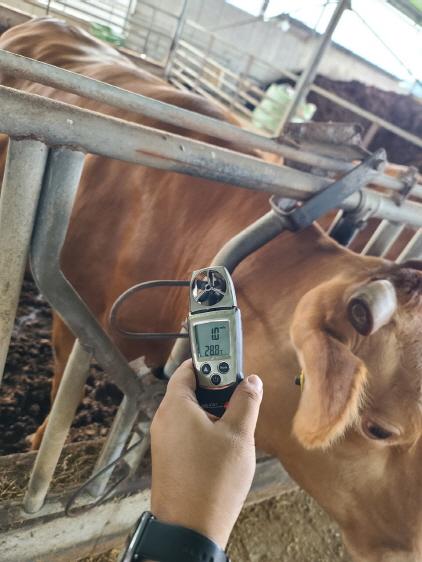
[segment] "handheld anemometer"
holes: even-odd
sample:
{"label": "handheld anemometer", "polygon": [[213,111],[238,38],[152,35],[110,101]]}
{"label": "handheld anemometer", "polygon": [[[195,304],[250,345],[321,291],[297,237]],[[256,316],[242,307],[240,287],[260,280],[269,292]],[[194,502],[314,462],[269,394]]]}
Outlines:
{"label": "handheld anemometer", "polygon": [[243,380],[243,362],[241,316],[237,304],[233,283],[230,275],[226,268],[221,266],[216,266],[198,270],[193,272],[190,285],[190,303],[188,321],[192,358],[197,381],[196,395],[199,403],[206,411],[219,417],[223,415],[226,406],[237,385]]}

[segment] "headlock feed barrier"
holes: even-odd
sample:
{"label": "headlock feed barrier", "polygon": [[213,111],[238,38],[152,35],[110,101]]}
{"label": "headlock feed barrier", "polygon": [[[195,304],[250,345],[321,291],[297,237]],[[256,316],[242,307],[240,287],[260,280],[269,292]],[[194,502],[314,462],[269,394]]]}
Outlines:
{"label": "headlock feed barrier", "polygon": [[[330,208],[338,208],[340,213],[330,232],[347,243],[355,230],[371,217],[382,221],[364,250],[373,255],[384,255],[407,225],[416,231],[398,259],[418,258],[422,253],[422,191],[414,170],[410,169],[396,179],[384,174],[385,154],[382,150],[370,156],[358,146],[356,130],[352,125],[290,125],[284,138],[273,140],[219,121],[5,51],[0,51],[0,68],[8,73],[54,87],[214,137],[237,143],[243,149],[259,149],[317,169],[319,175],[269,163],[255,157],[104,115],[0,85],[0,132],[10,137],[0,202],[0,370],[3,372],[23,276],[29,254],[33,276],[41,292],[77,337],[49,418],[48,426],[34,465],[22,507],[16,503],[0,509],[0,549],[9,562],[65,560],[70,552],[83,554],[82,547],[101,540],[103,544],[125,534],[149,500],[145,478],[125,487],[124,482],[113,490],[108,501],[90,512],[81,512],[72,525],[62,516],[69,493],[47,497],[52,478],[86,381],[90,360],[93,356],[123,392],[124,397],[94,469],[94,474],[101,473],[75,502],[78,507],[87,506],[102,496],[113,472],[106,467],[118,458],[128,445],[137,442],[140,434],[146,436],[142,447],[135,448],[126,458],[129,475],[134,474],[148,446],[148,417],[138,418],[142,403],[149,399],[152,390],[144,385],[142,376],[130,366],[62,272],[59,259],[86,153],[92,153],[132,163],[219,181],[231,185],[267,192],[272,196],[267,214],[232,239],[215,256],[213,263],[226,266],[231,272],[242,259],[287,228],[294,230],[306,226]],[[186,354],[186,340],[180,339],[176,344],[165,370],[169,376]],[[263,481],[275,473],[264,463],[256,478]],[[335,158],[325,153],[330,142],[334,147]],[[381,192],[365,186],[375,183],[385,189]],[[318,153],[320,141],[325,143],[324,154]]]}

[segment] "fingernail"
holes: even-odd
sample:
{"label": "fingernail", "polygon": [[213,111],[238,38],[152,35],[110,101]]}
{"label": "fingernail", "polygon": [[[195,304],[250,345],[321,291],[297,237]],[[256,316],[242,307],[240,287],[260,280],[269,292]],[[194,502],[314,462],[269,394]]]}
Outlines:
{"label": "fingernail", "polygon": [[246,378],[246,383],[251,387],[258,393],[262,392],[263,388],[263,384],[261,378],[254,374],[251,375]]}

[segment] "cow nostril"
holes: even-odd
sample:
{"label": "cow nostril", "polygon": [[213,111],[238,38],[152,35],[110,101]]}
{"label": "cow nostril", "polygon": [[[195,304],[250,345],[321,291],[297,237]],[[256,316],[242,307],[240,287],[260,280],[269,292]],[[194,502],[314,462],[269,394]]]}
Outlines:
{"label": "cow nostril", "polygon": [[385,429],[375,424],[371,423],[370,422],[367,426],[367,430],[370,435],[370,437],[377,439],[383,440],[388,438],[392,436],[392,432]]}

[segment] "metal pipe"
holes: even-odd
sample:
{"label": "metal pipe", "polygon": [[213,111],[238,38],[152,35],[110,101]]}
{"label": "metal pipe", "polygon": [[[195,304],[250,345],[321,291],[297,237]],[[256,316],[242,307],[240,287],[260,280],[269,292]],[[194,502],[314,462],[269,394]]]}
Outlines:
{"label": "metal pipe", "polygon": [[50,145],[67,146],[112,158],[192,175],[227,183],[232,183],[255,190],[276,192],[283,196],[301,198],[328,185],[330,180],[289,168],[267,163],[261,159],[204,143],[170,133],[131,123],[32,94],[0,86],[0,104],[3,110],[0,116],[0,130],[12,136],[26,137],[35,136],[45,141]]}
{"label": "metal pipe", "polygon": [[[95,357],[100,365],[125,394],[123,401],[115,418],[106,443],[96,465],[97,471],[119,456],[131,431],[138,412],[137,400],[142,390],[142,383],[88,308],[64,276],[60,268],[60,256],[68,225],[71,211],[83,166],[84,157],[83,153],[65,148],[56,148],[51,150],[38,210],[31,251],[31,263],[35,281],[43,294],[55,310],[65,321],[71,330],[80,339],[80,345]],[[111,471],[107,471],[92,486],[99,492],[105,488]]]}
{"label": "metal pipe", "polygon": [[396,261],[399,263],[402,263],[409,260],[417,259],[422,259],[422,229],[419,229],[408,243]]}
{"label": "metal pipe", "polygon": [[0,199],[0,383],[2,378],[18,303],[23,278],[27,262],[28,252],[48,151],[47,147],[43,143],[33,140],[10,140],[8,148],[5,170]]}
{"label": "metal pipe", "polygon": [[168,79],[174,55],[182,35],[186,20],[187,12],[188,0],[183,0],[182,7],[178,19],[176,28],[170,47],[169,52],[165,66],[164,75]]}
{"label": "metal pipe", "polygon": [[[0,129],[13,136],[36,136],[51,145],[67,146],[112,158],[200,177],[299,200],[303,200],[330,184],[330,180],[286,167],[270,164],[260,159],[169,133],[98,114],[53,100],[46,99],[39,96],[0,86],[0,103],[5,112],[0,115]],[[374,216],[398,222],[405,222],[413,226],[422,226],[422,206],[417,203],[407,201],[399,208],[380,193],[368,191],[367,198],[374,210]],[[353,211],[361,202],[360,193],[356,193],[342,203],[341,208]],[[374,172],[375,179],[379,172]]]}
{"label": "metal pipe", "polygon": [[299,105],[307,94],[310,85],[314,80],[322,58],[330,45],[332,36],[339,22],[341,17],[346,9],[350,8],[350,0],[338,0],[337,6],[324,32],[321,36],[317,47],[314,51],[306,69],[303,71],[301,76],[296,85],[293,97],[281,118],[280,122],[276,131],[276,136],[280,136],[285,124],[292,119]]}
{"label": "metal pipe", "polygon": [[[212,261],[210,266],[220,265],[225,266],[231,274],[239,263],[255,251],[280,234],[284,229],[286,223],[282,216],[271,210],[269,212],[236,235],[226,243],[216,255]],[[189,340],[180,338],[175,342],[164,368],[164,374],[168,379],[183,361],[190,356]],[[182,328],[181,332],[186,332],[186,328]]]}
{"label": "metal pipe", "polygon": [[[114,419],[106,441],[98,458],[91,476],[95,476],[100,471],[113,462],[120,456],[133,429],[134,424],[139,414],[138,401],[139,391],[134,395],[125,395]],[[114,468],[114,466],[95,479],[87,489],[92,496],[97,497],[103,494]],[[115,374],[111,371],[110,374]]]}
{"label": "metal pipe", "polygon": [[382,257],[386,256],[388,252],[403,231],[405,227],[404,225],[383,220],[379,225],[365,246],[361,253],[365,255],[378,256]]}
{"label": "metal pipe", "polygon": [[[5,111],[0,117],[0,129],[14,136],[37,136],[52,145],[66,145],[109,157],[214,180],[301,200],[329,185],[330,180],[283,166],[272,165],[256,158],[175,135],[101,115],[59,102],[0,86],[0,101]],[[400,208],[380,194],[368,191],[368,199],[374,208],[374,216],[398,222],[402,221],[414,226],[420,226],[422,221],[421,205],[406,201]],[[354,210],[360,203],[360,195],[356,193],[340,205],[347,210]]]}
{"label": "metal pipe", "polygon": [[88,375],[91,356],[81,345],[76,339],[70,355],[49,416],[46,430],[32,470],[30,480],[23,504],[25,512],[34,513],[42,508],[56,467],[71,425],[82,397],[86,379]]}
{"label": "metal pipe", "polygon": [[129,478],[133,477],[138,469],[145,455],[149,450],[151,441],[150,434],[150,429],[151,421],[146,422],[141,422],[136,424],[136,427],[127,449],[134,447],[125,457],[125,461],[130,470],[128,477]]}
{"label": "metal pipe", "polygon": [[[226,141],[230,141],[247,150],[253,150],[257,149],[278,154],[295,161],[324,169],[340,172],[347,172],[353,167],[353,163],[347,162],[301,150],[288,146],[252,132],[240,128],[225,122],[131,92],[42,62],[33,60],[7,51],[0,50],[0,67],[13,76],[23,78],[61,89],[115,107],[125,110],[138,113],[161,122],[203,133]],[[400,190],[404,186],[399,180],[380,174],[377,178],[377,183],[382,187]],[[413,193],[422,197],[422,186],[415,186]]]}
{"label": "metal pipe", "polygon": [[141,387],[136,375],[77,293],[62,273],[60,267],[60,255],[67,229],[73,203],[83,166],[84,156],[81,152],[64,148],[52,149],[45,176],[43,188],[38,209],[31,250],[31,265],[35,281],[40,290],[55,310],[64,320],[86,350],[91,351],[103,369],[107,371],[125,394],[135,396]]}

